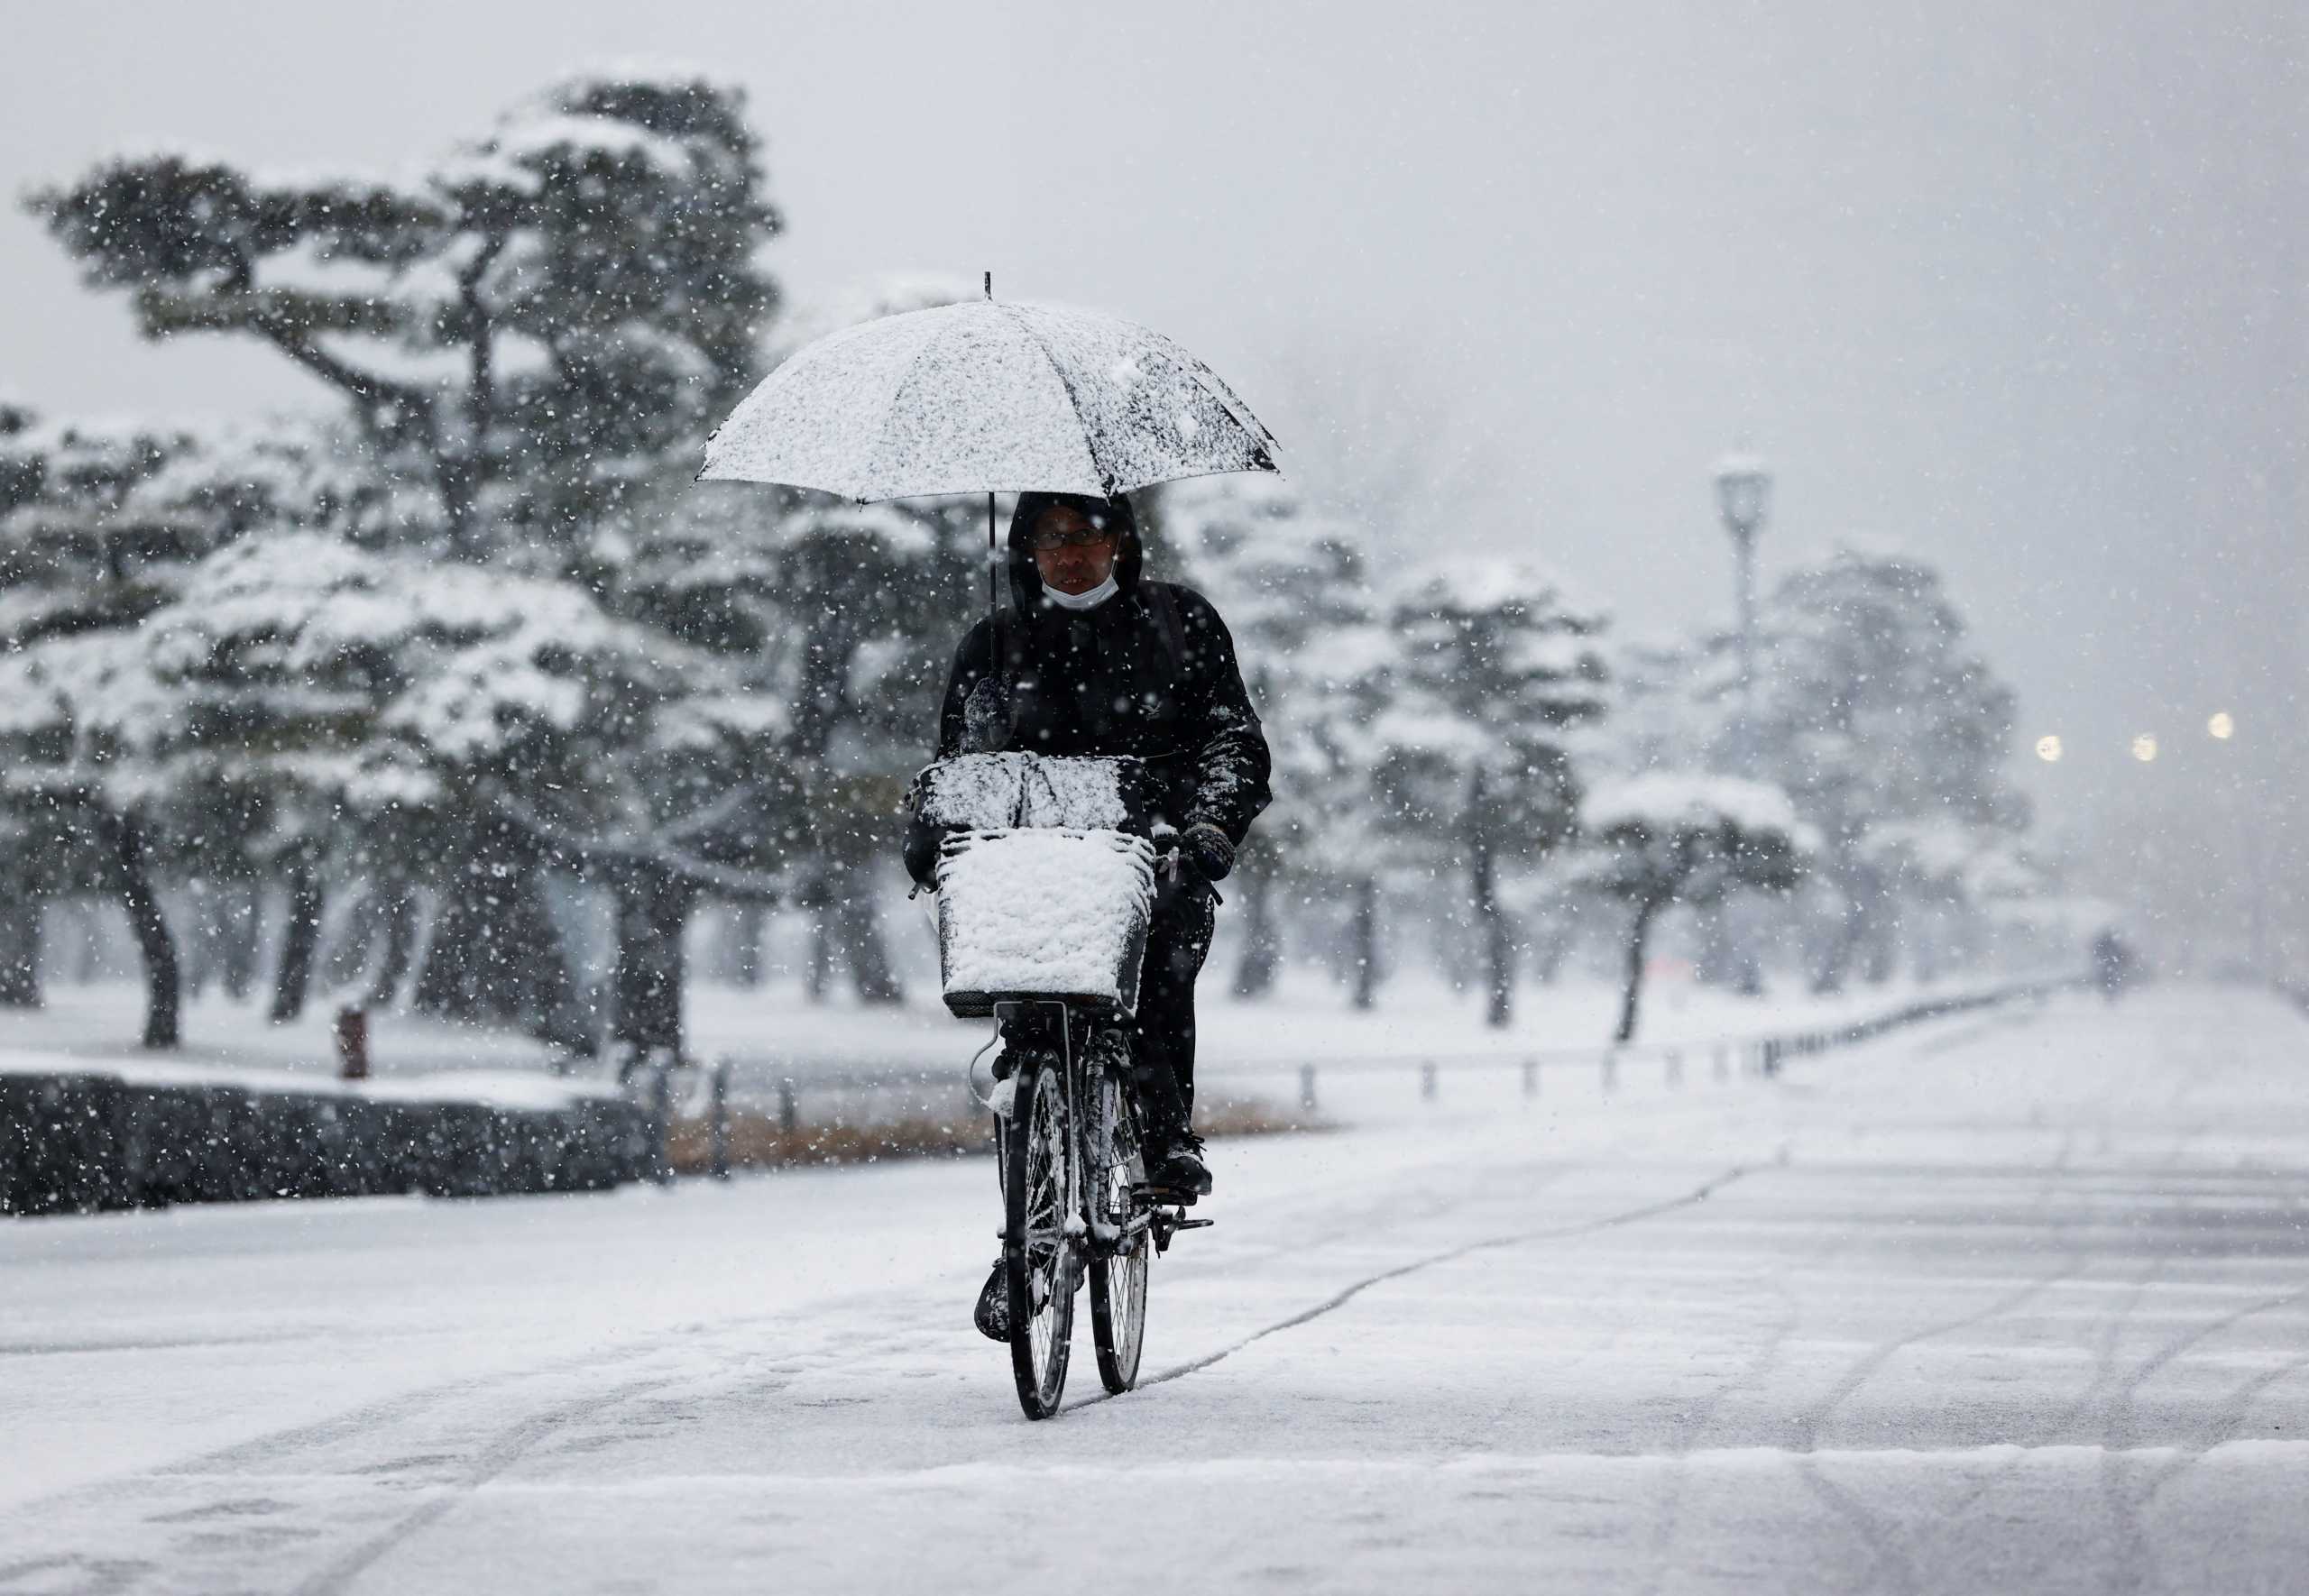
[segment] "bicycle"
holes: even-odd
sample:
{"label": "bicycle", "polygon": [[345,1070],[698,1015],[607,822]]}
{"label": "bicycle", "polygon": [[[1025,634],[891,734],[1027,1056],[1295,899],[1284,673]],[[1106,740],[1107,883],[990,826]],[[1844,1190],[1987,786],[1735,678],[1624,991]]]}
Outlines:
{"label": "bicycle", "polygon": [[1193,1197],[1148,1186],[1145,1175],[1136,1097],[1122,1028],[1063,1002],[1018,1002],[1000,1005],[1006,1049],[1017,1042],[1013,1072],[997,1087],[1005,1218],[1001,1234],[1008,1296],[1011,1363],[1021,1407],[1030,1419],[1056,1413],[1068,1375],[1077,1286],[1087,1284],[1099,1374],[1105,1390],[1118,1395],[1135,1387],[1141,1363],[1150,1264],[1179,1231],[1210,1225],[1183,1213]]}
{"label": "bicycle", "polygon": [[[1195,1197],[1146,1183],[1130,1038],[1156,868],[1178,868],[1175,852],[1159,856],[1124,801],[1133,761],[982,755],[945,762],[978,784],[944,815],[981,823],[992,815],[1010,824],[968,824],[943,838],[938,862],[940,943],[947,1006],[958,1015],[996,1018],[1005,1069],[987,1100],[997,1115],[1010,1360],[1020,1405],[1030,1420],[1057,1413],[1069,1371],[1077,1289],[1088,1286],[1099,1376],[1110,1395],[1133,1389],[1141,1366],[1150,1265],[1181,1231],[1210,1225],[1184,1213]],[[935,766],[924,773],[925,809],[937,803]],[[1038,776],[1047,801],[1038,808],[1025,796]]]}

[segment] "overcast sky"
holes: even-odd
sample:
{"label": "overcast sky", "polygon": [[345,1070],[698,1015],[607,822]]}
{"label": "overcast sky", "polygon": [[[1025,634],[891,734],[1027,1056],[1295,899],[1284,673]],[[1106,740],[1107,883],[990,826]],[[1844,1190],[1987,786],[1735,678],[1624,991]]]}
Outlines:
{"label": "overcast sky", "polygon": [[[2181,794],[2212,770],[2205,716],[2228,708],[2241,728],[2227,755],[2304,776],[2304,430],[2309,428],[2309,9],[2288,4],[1790,4],[959,5],[409,1],[373,9],[239,0],[229,5],[11,7],[0,72],[0,188],[12,196],[122,146],[164,141],[278,166],[387,168],[482,131],[501,105],[570,67],[631,58],[699,63],[747,87],[789,228],[777,264],[797,300],[888,269],[994,271],[1002,293],[1093,303],[1163,328],[1213,361],[1274,427],[1311,491],[1351,498],[1374,457],[1449,467],[1446,487],[1408,523],[1374,528],[1386,547],[1510,549],[1550,563],[1638,630],[1686,627],[1729,612],[1729,553],[1709,502],[1708,465],[1737,436],[1770,456],[1780,476],[1764,573],[1857,534],[1931,554],[2023,702],[2027,733],[2064,732],[2072,757],[2029,777],[2056,812],[2127,783]],[[46,410],[262,410],[310,397],[278,360],[215,341],[141,345],[120,303],[89,295],[27,216],[0,216],[0,384]],[[2143,772],[2123,752],[2136,730],[2159,732],[2169,757]]]}

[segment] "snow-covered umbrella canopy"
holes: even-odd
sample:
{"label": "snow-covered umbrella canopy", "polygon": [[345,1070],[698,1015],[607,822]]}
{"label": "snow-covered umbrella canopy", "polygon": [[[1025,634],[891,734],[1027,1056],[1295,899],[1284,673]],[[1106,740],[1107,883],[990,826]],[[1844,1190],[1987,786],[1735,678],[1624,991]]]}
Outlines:
{"label": "snow-covered umbrella canopy", "polygon": [[1166,480],[1275,468],[1274,437],[1219,376],[1173,340],[1125,320],[1081,308],[987,299],[884,317],[839,331],[798,351],[742,401],[708,442],[701,479],[749,481],[814,489],[864,501],[915,496],[1039,490],[1111,497]]}

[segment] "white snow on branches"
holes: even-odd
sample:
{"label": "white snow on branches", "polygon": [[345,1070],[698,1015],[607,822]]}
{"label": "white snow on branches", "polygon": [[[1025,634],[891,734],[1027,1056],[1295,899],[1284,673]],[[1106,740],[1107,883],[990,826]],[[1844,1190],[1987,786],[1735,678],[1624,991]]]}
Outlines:
{"label": "white snow on branches", "polygon": [[1776,787],[1738,778],[1693,773],[1659,772],[1598,784],[1582,805],[1584,825],[1593,834],[1624,828],[1639,829],[1654,835],[1713,829],[1727,823],[1749,833],[1778,832],[1793,838],[1799,826],[1787,795]]}

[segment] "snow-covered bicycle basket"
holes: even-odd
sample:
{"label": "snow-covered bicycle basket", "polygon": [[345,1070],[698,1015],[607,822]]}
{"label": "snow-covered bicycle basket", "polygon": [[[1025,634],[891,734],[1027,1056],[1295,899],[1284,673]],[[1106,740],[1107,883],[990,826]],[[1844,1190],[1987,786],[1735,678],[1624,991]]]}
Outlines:
{"label": "snow-covered bicycle basket", "polygon": [[990,1014],[998,1002],[1026,998],[1066,999],[1127,1017],[1135,1015],[1154,890],[1154,853],[1147,840],[1111,830],[1007,829],[956,833],[944,840],[938,867],[939,927],[945,1002],[953,1014],[974,1017]]}
{"label": "snow-covered bicycle basket", "polygon": [[932,766],[917,778],[913,801],[916,817],[945,831],[935,870],[944,998],[951,1013],[970,1018],[990,1014],[997,1003],[1019,999],[1063,999],[1125,1016],[1135,1015],[1154,889],[1154,852],[1142,830],[1137,760],[968,754]]}

